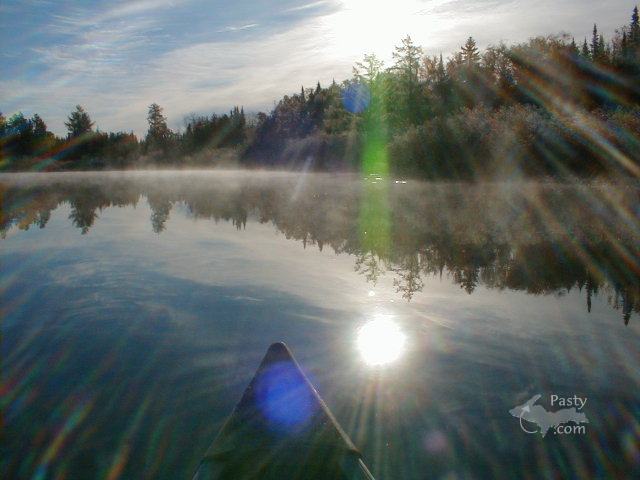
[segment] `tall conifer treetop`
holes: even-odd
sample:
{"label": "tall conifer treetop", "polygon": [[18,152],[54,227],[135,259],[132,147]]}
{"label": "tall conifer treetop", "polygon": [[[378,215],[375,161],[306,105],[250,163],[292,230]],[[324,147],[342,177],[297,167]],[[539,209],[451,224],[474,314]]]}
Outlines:
{"label": "tall conifer treetop", "polygon": [[475,41],[473,37],[469,37],[465,43],[461,48],[462,59],[464,63],[468,66],[474,66],[480,62],[480,54]]}
{"label": "tall conifer treetop", "polygon": [[91,131],[94,124],[91,120],[88,114],[81,105],[77,105],[75,110],[70,114],[67,121],[65,124],[68,130],[68,137],[73,138],[78,137]]}

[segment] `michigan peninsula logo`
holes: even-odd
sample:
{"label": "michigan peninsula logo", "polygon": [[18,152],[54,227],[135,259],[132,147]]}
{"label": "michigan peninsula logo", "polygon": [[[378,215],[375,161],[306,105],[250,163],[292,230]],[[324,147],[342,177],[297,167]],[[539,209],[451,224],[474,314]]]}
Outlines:
{"label": "michigan peninsula logo", "polygon": [[582,434],[586,433],[586,426],[580,424],[585,424],[589,422],[584,412],[582,411],[587,401],[587,397],[580,397],[576,395],[572,397],[562,397],[558,395],[550,395],[550,406],[565,407],[554,411],[549,411],[540,405],[535,404],[541,398],[541,394],[537,394],[521,405],[515,407],[508,411],[512,416],[518,418],[520,423],[520,427],[524,432],[532,434],[540,433],[544,438],[550,429],[555,434]]}

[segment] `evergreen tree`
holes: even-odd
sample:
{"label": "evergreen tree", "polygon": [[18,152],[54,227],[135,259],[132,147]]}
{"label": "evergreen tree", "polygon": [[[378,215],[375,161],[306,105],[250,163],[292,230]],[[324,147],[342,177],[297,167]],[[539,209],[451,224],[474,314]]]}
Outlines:
{"label": "evergreen tree", "polygon": [[569,51],[571,55],[571,56],[575,58],[579,53],[579,51],[577,45],[575,41],[575,38],[572,37],[572,40],[569,46]]}
{"label": "evergreen tree", "polygon": [[397,127],[407,124],[416,124],[420,122],[422,117],[422,106],[423,100],[419,83],[420,62],[422,55],[422,49],[414,44],[411,38],[407,35],[401,42],[401,46],[396,46],[392,55],[395,62],[392,70],[395,74],[394,78],[389,78],[390,82],[386,98],[387,106],[385,110],[391,115],[393,125]]}
{"label": "evergreen tree", "polygon": [[47,127],[45,123],[42,119],[38,114],[34,114],[31,120],[33,127],[33,133],[35,137],[43,137],[47,136]]}
{"label": "evergreen tree", "polygon": [[417,83],[420,64],[420,59],[422,55],[422,49],[414,44],[410,36],[408,34],[401,42],[401,46],[396,46],[392,55],[394,60],[395,60],[394,69],[403,79],[410,83]]}
{"label": "evergreen tree", "polygon": [[480,61],[480,54],[475,41],[472,37],[469,37],[466,42],[461,48],[462,60],[467,67],[473,67],[478,65]]}
{"label": "evergreen tree", "polygon": [[149,127],[146,140],[151,143],[155,143],[160,146],[164,145],[169,136],[170,132],[168,128],[166,119],[163,114],[163,109],[158,104],[154,103],[149,106],[147,119],[148,121]]}
{"label": "evergreen tree", "polygon": [[168,158],[169,149],[173,146],[174,135],[168,127],[166,118],[163,114],[163,108],[156,103],[149,105],[147,119],[149,127],[146,135],[144,147],[147,152],[151,152],[160,150],[164,156]]}
{"label": "evergreen tree", "polygon": [[433,89],[434,96],[431,100],[431,103],[436,110],[436,113],[443,114],[448,111],[448,105],[452,97],[451,83],[443,58],[442,54],[440,54],[436,68],[435,75],[435,82]]}
{"label": "evergreen tree", "polygon": [[47,130],[47,125],[38,114],[35,114],[30,120],[32,136],[31,141],[30,150],[32,154],[37,154],[54,146],[55,142],[55,138],[53,134]]}
{"label": "evergreen tree", "polygon": [[603,36],[598,33],[597,25],[594,24],[591,43],[591,56],[593,61],[596,62],[605,60],[606,58],[605,42]]}
{"label": "evergreen tree", "polygon": [[640,23],[639,18],[638,7],[636,6],[633,10],[630,27],[630,36],[629,41],[634,47],[638,47],[640,44]]}
{"label": "evergreen tree", "polygon": [[581,56],[586,59],[592,58],[591,57],[591,56],[588,44],[586,39],[585,37],[582,47],[581,52]]}
{"label": "evergreen tree", "polygon": [[486,83],[482,77],[479,66],[481,58],[478,48],[474,39],[470,36],[465,43],[455,55],[451,64],[451,76],[455,81],[453,87],[455,95],[461,106],[472,108],[480,102],[485,101],[485,89]]}
{"label": "evergreen tree", "polygon": [[74,138],[91,132],[94,124],[91,120],[89,115],[85,111],[81,105],[77,105],[75,110],[70,114],[67,121],[65,124],[68,130],[68,138]]}
{"label": "evergreen tree", "polygon": [[365,54],[363,60],[359,62],[357,62],[353,68],[353,77],[359,82],[366,83],[370,86],[374,82],[382,71],[384,65],[383,61],[377,58],[375,54]]}
{"label": "evergreen tree", "polygon": [[243,108],[241,109],[235,106],[231,112],[229,117],[231,125],[227,137],[227,141],[230,145],[235,146],[239,145],[243,143],[245,139],[245,134],[246,120]]}
{"label": "evergreen tree", "polygon": [[640,24],[638,11],[638,7],[636,6],[633,11],[629,31],[628,41],[629,55],[629,59],[633,62],[640,64]]}

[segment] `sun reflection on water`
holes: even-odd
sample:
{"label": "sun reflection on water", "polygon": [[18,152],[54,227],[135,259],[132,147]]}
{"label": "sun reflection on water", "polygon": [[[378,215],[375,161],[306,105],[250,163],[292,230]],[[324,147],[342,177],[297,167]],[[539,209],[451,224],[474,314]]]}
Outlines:
{"label": "sun reflection on water", "polygon": [[379,316],[361,326],[358,330],[357,337],[357,348],[363,359],[368,365],[375,366],[381,366],[395,361],[401,356],[405,349],[406,337],[397,324],[385,316]]}

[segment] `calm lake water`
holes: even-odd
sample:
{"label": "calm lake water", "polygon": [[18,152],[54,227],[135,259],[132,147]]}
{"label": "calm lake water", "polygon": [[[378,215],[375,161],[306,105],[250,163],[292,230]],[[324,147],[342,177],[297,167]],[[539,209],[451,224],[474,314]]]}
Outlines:
{"label": "calm lake water", "polygon": [[[245,388],[271,341],[285,341],[378,478],[637,478],[640,470],[640,187],[636,184],[575,186],[527,183],[470,185],[431,184],[374,177],[217,172],[121,173],[0,175],[1,217],[0,261],[2,294],[2,433],[0,469],[4,478],[190,478],[206,449]],[[537,425],[513,417],[508,411],[537,394],[547,411],[562,408],[550,403],[551,395],[586,398],[584,431],[536,433]]]}

